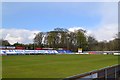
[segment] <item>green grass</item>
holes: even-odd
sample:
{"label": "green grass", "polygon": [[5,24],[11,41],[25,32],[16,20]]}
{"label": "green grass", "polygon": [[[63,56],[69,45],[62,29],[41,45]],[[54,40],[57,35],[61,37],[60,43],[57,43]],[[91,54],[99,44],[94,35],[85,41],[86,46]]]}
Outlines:
{"label": "green grass", "polygon": [[105,67],[110,66],[116,64],[118,64],[118,56],[110,55],[15,55],[17,56],[13,55],[15,56],[3,56],[2,59],[2,69],[3,67],[2,76],[4,78],[63,78],[71,76],[82,73],[90,71],[99,69]]}

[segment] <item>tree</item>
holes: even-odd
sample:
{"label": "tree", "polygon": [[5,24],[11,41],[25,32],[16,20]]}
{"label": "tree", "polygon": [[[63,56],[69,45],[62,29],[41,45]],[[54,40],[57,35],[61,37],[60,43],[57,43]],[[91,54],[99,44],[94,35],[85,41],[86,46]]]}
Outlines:
{"label": "tree", "polygon": [[14,43],[13,46],[24,46],[24,44],[20,43],[16,42],[18,43]]}
{"label": "tree", "polygon": [[88,50],[97,50],[98,46],[98,41],[93,37],[95,36],[88,36]]}
{"label": "tree", "polygon": [[57,39],[58,37],[57,42],[58,43],[57,46],[58,44],[60,48],[68,48],[68,38],[69,40],[68,34],[68,30],[64,28],[56,28],[53,30],[57,32]]}
{"label": "tree", "polygon": [[77,51],[77,47],[76,44],[77,46],[76,33],[74,32],[70,32],[70,31],[66,34],[68,34],[67,37],[67,47],[68,49],[73,51]]}
{"label": "tree", "polygon": [[76,50],[80,47],[84,49],[85,51],[86,49],[87,43],[87,39],[85,35],[85,32],[87,31],[80,29],[75,32],[71,32],[66,29],[62,28],[56,28],[52,31],[46,32],[44,36],[44,40],[43,38],[43,34],[41,33],[38,34],[40,35],[37,34],[34,40],[35,43],[40,44],[43,42],[44,43],[44,47],[60,48],[64,48],[69,49],[76,51],[78,51]]}
{"label": "tree", "polygon": [[115,38],[115,39],[109,42],[111,50],[114,50],[119,51],[120,49],[120,44],[119,46],[120,42],[120,39],[119,38]]}
{"label": "tree", "polygon": [[41,47],[43,46],[42,42],[44,37],[44,33],[43,32],[39,32],[38,35],[37,33],[34,39],[34,45]]}
{"label": "tree", "polygon": [[1,42],[0,46],[10,46],[10,42],[9,44],[8,40],[6,40],[0,39],[0,44]]}
{"label": "tree", "polygon": [[49,47],[56,48],[58,43],[58,38],[57,34],[59,34],[55,31],[52,31],[48,32],[47,38],[48,42],[47,40]]}
{"label": "tree", "polygon": [[85,33],[86,31],[80,29],[76,31],[76,35],[77,45],[75,45],[79,48],[83,48],[83,50],[86,50],[87,44],[87,39],[85,35]]}
{"label": "tree", "polygon": [[32,50],[34,49],[34,44],[24,44],[25,49]]}

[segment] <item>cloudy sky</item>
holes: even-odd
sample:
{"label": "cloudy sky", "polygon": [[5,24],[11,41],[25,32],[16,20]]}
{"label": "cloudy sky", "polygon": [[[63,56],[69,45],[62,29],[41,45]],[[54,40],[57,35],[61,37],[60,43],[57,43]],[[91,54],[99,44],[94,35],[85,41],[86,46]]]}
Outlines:
{"label": "cloudy sky", "polygon": [[2,32],[2,38],[7,40],[12,44],[17,42],[24,43],[33,43],[34,33],[37,33],[41,31],[44,32],[46,32],[58,27],[62,28],[66,28],[71,31],[72,31],[75,29],[83,29],[87,30],[89,35],[93,35],[96,39],[100,41],[103,40],[112,40],[116,33],[117,35],[118,31],[118,3],[116,2],[3,2],[2,5],[2,27],[0,30],[0,35]]}

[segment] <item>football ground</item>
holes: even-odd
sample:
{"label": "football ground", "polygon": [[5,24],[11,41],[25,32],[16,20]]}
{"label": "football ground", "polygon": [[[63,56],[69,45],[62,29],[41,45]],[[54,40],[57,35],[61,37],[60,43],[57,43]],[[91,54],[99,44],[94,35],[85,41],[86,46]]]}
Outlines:
{"label": "football ground", "polygon": [[62,55],[16,55],[2,56],[2,77],[5,78],[64,78],[75,75],[91,71],[99,69],[110,66],[117,64],[118,64],[118,56],[110,55],[87,55],[69,54],[64,55],[60,54]]}

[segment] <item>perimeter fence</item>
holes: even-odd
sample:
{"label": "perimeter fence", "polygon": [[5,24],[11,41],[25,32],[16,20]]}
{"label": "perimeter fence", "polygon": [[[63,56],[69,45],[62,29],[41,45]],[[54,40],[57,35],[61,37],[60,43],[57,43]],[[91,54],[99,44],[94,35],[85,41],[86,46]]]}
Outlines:
{"label": "perimeter fence", "polygon": [[116,64],[118,65],[111,66],[97,70],[85,73],[81,74],[66,78],[63,80],[120,80],[120,64]]}

